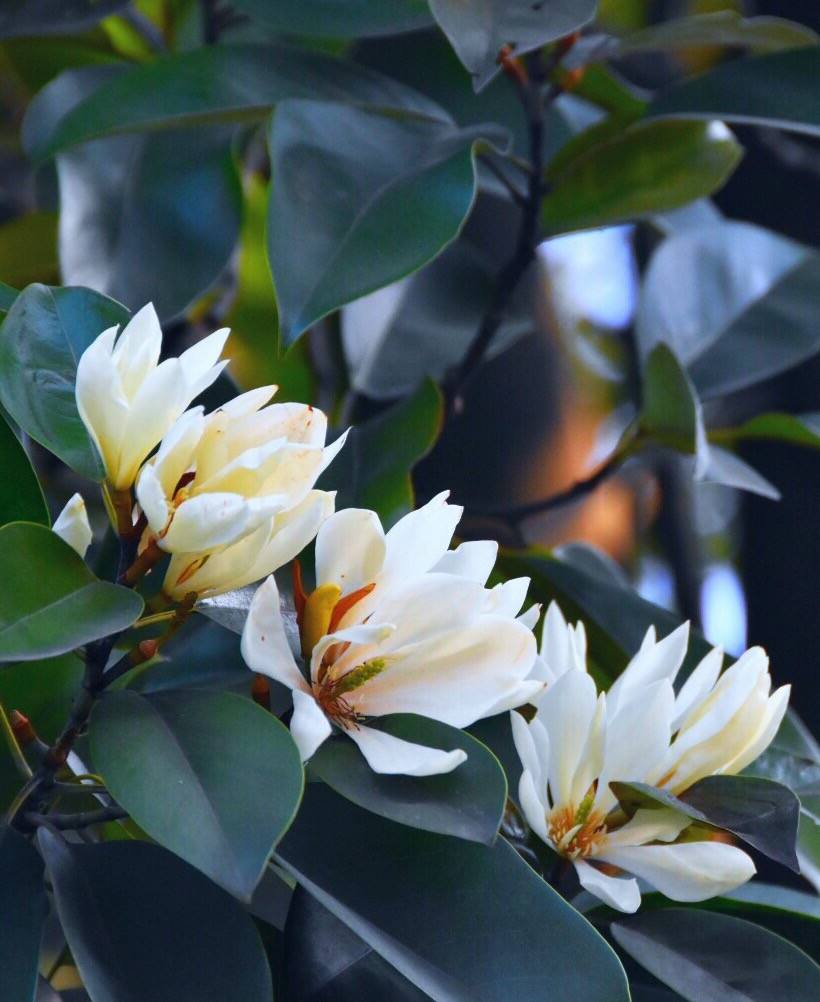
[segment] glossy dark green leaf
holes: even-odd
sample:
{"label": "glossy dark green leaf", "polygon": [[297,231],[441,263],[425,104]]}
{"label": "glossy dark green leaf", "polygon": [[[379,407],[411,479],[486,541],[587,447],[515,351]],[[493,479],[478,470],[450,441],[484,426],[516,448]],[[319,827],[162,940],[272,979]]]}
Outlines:
{"label": "glossy dark green leaf", "polygon": [[[16,709],[29,718],[36,734],[45,742],[50,743],[55,740],[67,721],[72,705],[80,689],[84,673],[84,664],[78,656],[70,654],[38,662],[25,662],[4,666],[0,670],[0,702],[8,714]],[[0,811],[6,809],[22,785],[23,780],[5,746],[0,742]]]}
{"label": "glossy dark green leaf", "polygon": [[[518,231],[519,209],[511,200],[481,193],[461,234],[432,262],[413,276],[402,289],[395,311],[381,332],[373,323],[368,300],[346,307],[342,319],[344,344],[354,390],[377,399],[393,400],[410,394],[426,376],[441,381],[450,369],[460,362],[473,339],[492,298],[498,274],[512,256]],[[519,284],[488,352],[489,359],[506,350],[519,338],[533,331],[536,324],[537,269],[532,268]]]}
{"label": "glossy dark green leaf", "polygon": [[[60,76],[37,95],[24,121],[22,139],[28,154],[38,161],[87,140],[113,134],[210,123],[263,120],[275,104],[285,98],[298,97],[365,103],[387,108],[402,108],[439,117],[442,109],[418,93],[366,68],[317,52],[268,43],[209,46],[167,56],[132,68],[81,102],[65,118],[59,116],[60,92],[66,85]],[[43,130],[41,122],[48,122],[50,127]]]}
{"label": "glossy dark green leaf", "polygon": [[640,426],[642,433],[657,442],[687,454],[695,454],[703,448],[704,434],[699,401],[689,378],[671,348],[666,343],[659,343],[653,349],[646,360],[642,375],[642,410],[640,418]]}
{"label": "glossy dark green leaf", "polygon": [[121,841],[88,845],[70,845],[49,830],[41,830],[38,837],[54,888],[57,909],[75,962],[93,1002],[203,1002],[207,999],[240,999],[244,1002],[271,1002],[272,992],[270,973],[262,945],[251,918],[235,900],[177,857],[158,846],[138,841]]}
{"label": "glossy dark green leaf", "polygon": [[542,203],[542,223],[549,235],[615,224],[679,207],[716,191],[723,185],[740,161],[741,148],[726,128],[717,123],[679,122],[639,122],[585,151],[581,156],[562,163],[560,175],[552,176],[552,189]]}
{"label": "glossy dark green leaf", "polygon": [[745,18],[733,10],[721,10],[664,21],[614,41],[612,45],[603,46],[600,55],[608,57],[624,55],[638,52],[675,51],[706,47],[721,46],[747,48],[755,52],[773,52],[818,44],[820,38],[807,26],[782,18],[765,16]]}
{"label": "glossy dark green leaf", "polygon": [[413,984],[439,1002],[536,1002],[575,1002],[581,970],[586,1002],[624,1002],[629,998],[624,971],[606,943],[581,916],[531,870],[502,839],[492,848],[407,828],[360,810],[320,784],[310,784],[296,823],[280,846],[277,856],[307,890]]}
{"label": "glossy dark green leaf", "polygon": [[691,1002],[770,1002],[774,999],[787,999],[791,1002],[812,1002],[820,991],[820,968],[797,947],[769,931],[744,920],[700,910],[675,908],[650,911],[614,923],[610,929],[619,946],[656,977]]}
{"label": "glossy dark green leaf", "polygon": [[414,394],[383,413],[353,428],[344,448],[332,468],[319,483],[324,488],[337,490],[337,510],[346,507],[363,507],[375,510],[387,528],[413,508],[413,490],[410,475],[413,467],[434,445],[440,431],[442,418],[442,402],[440,393],[432,381],[426,380]]}
{"label": "glossy dark green leaf", "polygon": [[68,34],[93,27],[98,21],[127,6],[127,0],[4,0],[0,14],[0,38],[11,38],[32,35]]}
{"label": "glossy dark green leaf", "polygon": [[303,35],[336,38],[352,38],[393,34],[413,30],[431,24],[432,18],[427,3],[422,0],[347,0],[343,4],[336,0],[277,0],[274,4],[267,0],[234,0],[233,6],[249,15],[255,20],[279,32]]}
{"label": "glossy dark green leaf", "polygon": [[278,106],[268,137],[274,179],[268,219],[268,250],[279,306],[281,336],[288,345],[317,320],[338,307],[413,272],[436,256],[458,233],[472,205],[476,190],[475,149],[488,138],[504,143],[496,126],[460,128],[438,120],[310,101],[286,101]]}
{"label": "glossy dark green leaf", "polygon": [[73,549],[47,527],[19,521],[0,528],[0,564],[3,568],[5,585],[0,592],[0,662],[31,661],[66,653],[99,638],[122,631],[136,621],[143,609],[143,598],[126,588],[97,579]]}
{"label": "glossy dark green leaf", "polygon": [[0,525],[22,520],[49,525],[50,519],[41,487],[30,461],[22,445],[4,417],[0,413],[0,464],[3,474],[0,484]]}
{"label": "glossy dark green leaf", "polygon": [[[62,279],[67,284],[89,286],[136,310],[150,300],[162,319],[180,313],[215,281],[233,251],[240,231],[241,189],[230,145],[234,129],[224,126],[197,130],[172,130],[154,135],[119,136],[88,143],[57,155],[57,167],[61,198],[59,242]],[[124,66],[87,67],[61,76],[50,89],[48,108],[39,102],[28,119],[29,134],[48,133],[52,116],[62,118],[80,102],[123,75]],[[38,119],[38,113],[48,113],[49,121]]]}
{"label": "glossy dark green leaf", "polygon": [[592,19],[597,8],[597,0],[512,0],[430,0],[430,7],[437,21],[449,39],[465,67],[473,76],[476,90],[485,85],[498,70],[497,57],[502,45],[511,44],[519,55],[572,33]]}
{"label": "glossy dark green leaf", "polygon": [[75,396],[76,369],[80,355],[103,330],[127,322],[129,313],[119,304],[86,288],[51,288],[35,283],[19,294],[0,327],[0,401],[20,428],[83,476],[96,480],[104,479],[104,468],[77,411]]}
{"label": "glossy dark green leaf", "polygon": [[249,900],[272,850],[293,819],[302,794],[303,772],[299,755],[287,729],[275,717],[251,701],[232,693],[197,690],[177,690],[144,695],[125,690],[107,695],[96,707],[90,724],[90,744],[94,764],[115,798],[151,837],[199,869],[242,900]]}
{"label": "glossy dark green leaf", "polygon": [[636,325],[639,346],[644,353],[659,341],[666,341],[689,370],[701,397],[712,398],[747,387],[792,367],[820,350],[820,333],[815,322],[815,306],[820,288],[820,256],[798,244],[761,228],[738,222],[722,222],[678,232],[663,242],[653,256],[645,278]]}
{"label": "glossy dark green leaf", "polygon": [[429,998],[383,959],[366,943],[306,891],[297,885],[289,911],[285,931],[283,982],[288,1002],[384,1002],[423,1002]]}
{"label": "glossy dark green leaf", "polygon": [[820,72],[820,46],[815,45],[741,60],[732,60],[704,75],[685,82],[660,95],[650,106],[648,114],[653,117],[717,118],[732,122],[783,128],[815,135],[820,134],[820,103],[817,99],[816,81]]}
{"label": "glossy dark green leaf", "polygon": [[48,904],[43,879],[43,863],[35,848],[17,832],[2,824],[0,828],[0,909],[3,931],[0,941],[0,996],[4,1002],[32,1002],[35,993],[42,926],[48,910]]}
{"label": "glossy dark green leaf", "polygon": [[709,433],[710,440],[732,445],[738,442],[750,440],[773,440],[813,448],[820,448],[820,413],[797,415],[773,412],[758,415],[736,427],[716,429]]}
{"label": "glossy dark green leaf", "polygon": [[310,761],[310,770],[341,795],[369,811],[411,827],[487,844],[494,842],[501,821],[507,794],[507,783],[499,762],[488,748],[463,731],[427,718],[409,714],[396,714],[369,722],[369,726],[403,740],[448,751],[461,747],[467,754],[467,760],[450,773],[438,776],[420,777],[379,775],[371,769],[353,742],[344,735],[336,735],[322,745]]}
{"label": "glossy dark green leaf", "polygon": [[640,783],[612,783],[612,788],[622,805],[632,810],[648,801],[680,811],[693,819],[729,831],[757,850],[798,873],[799,868],[795,851],[800,804],[794,793],[786,786],[768,779],[745,776],[709,776],[696,783],[677,798],[664,790]]}

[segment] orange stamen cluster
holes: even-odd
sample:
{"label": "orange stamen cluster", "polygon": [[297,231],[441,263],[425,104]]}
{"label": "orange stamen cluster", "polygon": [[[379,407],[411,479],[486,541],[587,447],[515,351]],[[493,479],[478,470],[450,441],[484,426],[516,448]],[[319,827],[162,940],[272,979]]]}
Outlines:
{"label": "orange stamen cluster", "polygon": [[570,806],[554,809],[549,819],[549,836],[558,852],[570,859],[585,858],[593,854],[602,844],[606,836],[607,830],[604,820],[604,815],[599,812],[591,812],[584,821],[579,821],[580,811]]}

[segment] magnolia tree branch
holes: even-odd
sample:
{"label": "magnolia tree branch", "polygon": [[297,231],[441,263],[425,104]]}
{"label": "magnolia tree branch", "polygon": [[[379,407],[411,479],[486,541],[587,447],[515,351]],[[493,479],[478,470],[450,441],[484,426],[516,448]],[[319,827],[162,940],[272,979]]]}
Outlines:
{"label": "magnolia tree branch", "polygon": [[23,817],[24,821],[32,827],[51,827],[61,831],[68,830],[80,830],[94,825],[122,819],[128,816],[128,812],[116,804],[95,810],[83,812],[61,814],[57,813],[44,814],[36,812],[27,812]]}

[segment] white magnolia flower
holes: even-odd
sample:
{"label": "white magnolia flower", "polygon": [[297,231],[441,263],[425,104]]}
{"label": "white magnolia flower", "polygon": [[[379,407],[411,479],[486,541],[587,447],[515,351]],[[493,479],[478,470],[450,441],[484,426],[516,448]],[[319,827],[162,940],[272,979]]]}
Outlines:
{"label": "white magnolia flower", "polygon": [[[300,403],[266,405],[277,388],[263,387],[238,396],[207,416],[200,406],[185,412],[163,439],[157,454],[143,468],[137,482],[137,497],[160,549],[185,557],[176,561],[172,576],[175,582],[187,580],[218,552],[259,530],[256,546],[265,547],[271,535],[261,531],[266,528],[275,533],[277,519],[288,525],[288,516],[299,517],[317,479],[345,442],[344,435],[325,448],[327,421],[322,411]],[[225,556],[226,572],[232,577],[248,577],[248,554],[237,551],[230,557]]]}
{"label": "white magnolia flower", "polygon": [[52,530],[78,553],[80,557],[84,557],[92,540],[92,531],[88,519],[84,500],[79,493],[75,493],[63,509],[52,526]]}
{"label": "white magnolia flower", "polygon": [[133,484],[142,463],[196,396],[212,384],[227,363],[218,361],[229,332],[224,329],[211,334],[178,357],[159,362],[162,340],[162,332],[153,306],[148,304],[135,314],[117,337],[118,327],[113,327],[101,333],[82,355],[78,364],[75,393],[79,413],[103,460],[108,480],[117,491],[127,489]]}
{"label": "white magnolia flower", "polygon": [[181,601],[189,593],[196,592],[202,599],[246,586],[262,579],[294,558],[316,535],[321,525],[334,512],[334,493],[312,489],[303,501],[293,508],[274,516],[239,541],[211,554],[177,553],[172,555],[163,586],[164,593],[174,601]]}
{"label": "white magnolia flower", "polygon": [[354,740],[374,771],[421,776],[449,772],[466,759],[463,750],[443,751],[403,741],[367,725],[366,719],[396,713],[415,713],[458,727],[524,703],[543,687],[540,681],[525,681],[537,652],[530,626],[516,619],[526,594],[529,579],[518,579],[489,590],[484,587],[496,557],[496,543],[466,542],[453,551],[447,549],[463,509],[446,504],[446,493],[399,521],[386,535],[375,513],[358,509],[343,510],[325,521],[316,538],[316,589],[306,597],[295,591],[306,675],[298,667],[285,637],[275,581],[271,576],[255,594],[242,639],[242,653],[249,667],[290,687],[294,703],[291,732],[306,761],[337,726]]}
{"label": "white magnolia flower", "polygon": [[[687,623],[659,642],[650,628],[638,653],[606,694],[598,694],[593,679],[582,666],[571,666],[548,686],[529,725],[518,713],[511,714],[515,743],[524,768],[519,787],[520,803],[529,824],[539,838],[573,863],[582,886],[614,908],[633,913],[641,903],[637,880],[622,873],[637,875],[675,901],[696,901],[722,894],[747,881],[756,872],[752,860],[741,849],[721,841],[697,840],[686,830],[692,822],[686,815],[668,808],[641,809],[629,820],[620,808],[609,784],[614,781],[643,782],[679,794],[705,775],[738,773],[763,752],[775,735],[787,707],[789,686],[772,692],[767,657],[760,648],[750,649],[721,676],[723,653],[717,649],[710,651],[676,694],[672,686],[688,647]],[[567,648],[571,628],[565,626],[566,635],[543,652],[547,663]]]}

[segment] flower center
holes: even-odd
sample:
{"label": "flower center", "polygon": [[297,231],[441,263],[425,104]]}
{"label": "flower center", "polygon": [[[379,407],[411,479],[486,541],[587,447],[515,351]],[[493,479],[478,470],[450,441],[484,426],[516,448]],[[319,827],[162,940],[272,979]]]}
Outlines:
{"label": "flower center", "polygon": [[346,729],[358,727],[358,723],[362,718],[348,700],[346,696],[380,673],[387,667],[388,659],[379,657],[369,660],[336,677],[326,671],[322,679],[312,684],[314,697],[326,715],[338,725]]}
{"label": "flower center", "polygon": [[591,810],[594,799],[594,787],[587,794],[577,809],[571,806],[558,807],[553,810],[549,818],[549,836],[559,853],[570,859],[585,858],[595,853],[605,839],[607,830],[604,820],[604,816],[601,812]]}

